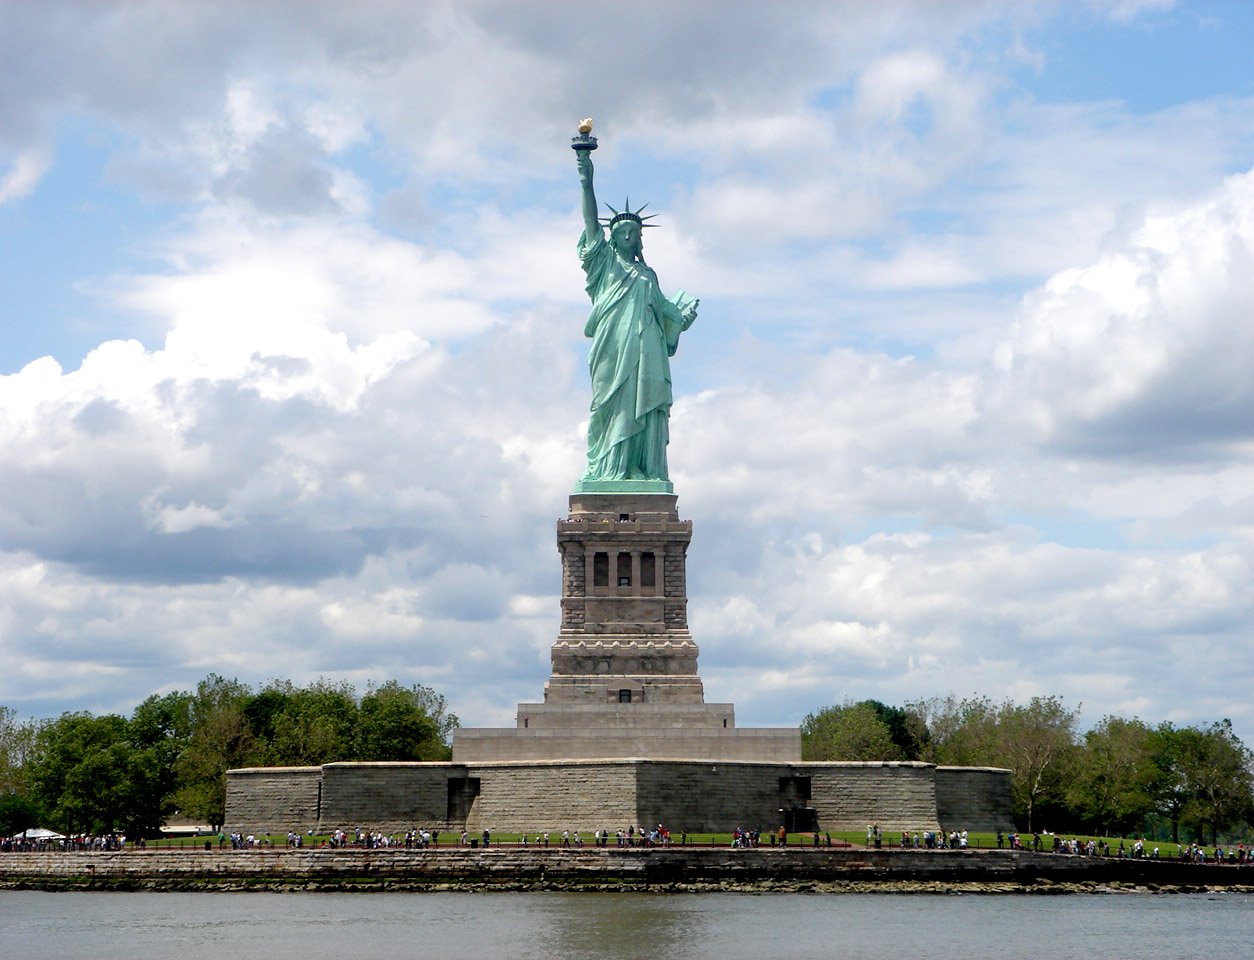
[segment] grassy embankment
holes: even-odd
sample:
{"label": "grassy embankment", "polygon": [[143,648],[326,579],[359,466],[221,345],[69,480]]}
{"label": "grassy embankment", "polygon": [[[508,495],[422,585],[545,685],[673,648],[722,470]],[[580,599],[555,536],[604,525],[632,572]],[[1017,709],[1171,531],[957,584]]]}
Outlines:
{"label": "grassy embankment", "polygon": [[[148,849],[193,849],[202,848],[207,840],[217,849],[217,835],[153,840],[147,842]],[[688,846],[731,847],[732,833],[697,833],[687,835]],[[1068,839],[1106,841],[1112,854],[1117,854],[1121,844],[1130,856],[1135,839],[1128,838],[1067,835]],[[867,848],[865,831],[831,832],[832,844],[847,844],[860,849]],[[995,833],[969,833],[968,846],[975,849],[997,849],[997,838]],[[1145,845],[1148,856],[1157,845],[1162,858],[1176,857],[1181,847],[1169,841],[1147,841]],[[494,832],[491,841],[493,846],[521,846],[523,834],[498,834]],[[285,848],[287,841],[286,833],[260,834],[257,841],[268,847]],[[789,846],[813,847],[813,833],[789,835]],[[899,832],[881,836],[882,849],[900,849],[901,836]],[[439,848],[457,847],[459,833],[440,832]],[[321,847],[329,840],[329,835],[305,835],[304,844],[306,848]],[[1053,847],[1053,836],[1042,834],[1041,850],[1048,853]],[[549,848],[560,847],[561,833],[550,831]],[[536,834],[527,834],[528,847],[542,846]],[[594,844],[592,833],[583,834],[584,848],[591,848]],[[672,834],[672,846],[681,845],[681,834]],[[1021,835],[1022,842],[1030,848],[1031,835]],[[763,834],[762,846],[771,846],[770,836]],[[826,832],[820,835],[820,846],[826,846]],[[403,833],[394,838],[403,841]]]}

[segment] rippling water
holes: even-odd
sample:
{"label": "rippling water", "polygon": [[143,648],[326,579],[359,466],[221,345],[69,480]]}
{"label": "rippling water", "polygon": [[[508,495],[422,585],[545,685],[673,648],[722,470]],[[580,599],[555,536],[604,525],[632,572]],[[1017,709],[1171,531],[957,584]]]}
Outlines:
{"label": "rippling water", "polygon": [[660,960],[782,960],[816,958],[940,960],[1190,958],[1221,960],[1254,957],[1254,897],[1239,894],[1015,896],[965,895],[422,893],[70,893],[0,892],[0,957],[28,960],[171,958],[177,960],[394,960],[418,958],[656,958]]}

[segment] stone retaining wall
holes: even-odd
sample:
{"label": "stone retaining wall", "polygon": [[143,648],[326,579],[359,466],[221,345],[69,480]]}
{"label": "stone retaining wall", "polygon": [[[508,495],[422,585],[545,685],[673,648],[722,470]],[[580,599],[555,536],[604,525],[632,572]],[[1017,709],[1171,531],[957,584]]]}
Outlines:
{"label": "stone retaining wall", "polygon": [[1010,793],[1010,771],[996,768],[952,767],[941,766],[935,769],[935,782],[937,818],[946,830],[966,830],[978,832],[991,832],[1011,829],[1013,823]]}
{"label": "stone retaining wall", "polygon": [[684,848],[532,849],[340,850],[160,851],[0,854],[0,888],[242,888],[271,885],[305,888],[351,882],[356,890],[366,881],[386,886],[462,884],[483,887],[520,884],[562,888],[615,889],[665,888],[676,884],[710,888],[795,883],[906,883],[1035,885],[1041,883],[1116,883],[1154,886],[1247,887],[1254,882],[1254,867],[1196,864],[1172,860],[1092,858],[1013,851],[878,851],[762,848],[755,850]]}
{"label": "stone retaining wall", "polygon": [[747,830],[760,829],[767,833],[779,826],[780,791],[779,780],[790,773],[789,765],[680,762],[663,763],[644,761],[638,764],[638,811],[636,825],[650,828],[661,823],[676,836],[681,832],[730,832],[738,827]]}
{"label": "stone retaining wall", "polygon": [[247,833],[270,833],[309,828],[319,823],[323,777],[322,766],[295,767],[248,768],[229,771],[226,780],[226,805],[228,824]]}
{"label": "stone retaining wall", "polygon": [[831,831],[861,830],[870,825],[878,825],[883,832],[893,832],[938,829],[937,797],[933,765],[914,762],[846,763],[806,763],[799,766],[811,774],[812,804],[818,812],[820,829]]}
{"label": "stone retaining wall", "polygon": [[447,763],[394,763],[333,763],[323,766],[322,802],[318,822],[324,831],[361,829],[388,833],[403,832],[417,825],[448,828],[448,786],[452,765]]}
{"label": "stone retaining wall", "polygon": [[227,772],[227,829],[250,833],[363,828],[395,834],[416,826],[477,833],[484,829],[509,833],[609,829],[663,824],[673,832],[729,832],[736,828],[768,830],[779,828],[781,808],[814,807],[821,831],[859,830],[873,823],[886,832],[938,829],[998,830],[1011,828],[1008,771],[935,767],[920,763],[752,763],[719,761],[618,759],[485,763],[336,763],[321,767],[245,769]]}
{"label": "stone retaining wall", "polygon": [[469,768],[472,776],[479,777],[481,793],[471,809],[465,828],[473,833],[489,830],[510,833],[547,831],[558,834],[565,830],[584,830],[590,843],[595,829],[612,829],[635,822],[636,772],[634,763],[542,762],[538,763]]}

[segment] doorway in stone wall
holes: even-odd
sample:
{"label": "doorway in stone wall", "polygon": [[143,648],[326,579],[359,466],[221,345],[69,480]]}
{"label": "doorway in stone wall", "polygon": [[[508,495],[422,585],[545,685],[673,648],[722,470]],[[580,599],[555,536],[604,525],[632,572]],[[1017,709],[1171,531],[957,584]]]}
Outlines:
{"label": "doorway in stone wall", "polygon": [[817,830],[817,811],[810,805],[812,785],[810,776],[789,775],[779,778],[780,821],[787,832],[813,832]]}
{"label": "doorway in stone wall", "polygon": [[480,778],[475,777],[450,777],[447,782],[448,791],[447,810],[447,822],[452,823],[465,823],[469,816],[474,800],[479,796],[481,784]]}
{"label": "doorway in stone wall", "polygon": [[780,808],[780,818],[786,832],[791,833],[812,833],[818,831],[818,823],[817,810],[812,807],[798,807]]}

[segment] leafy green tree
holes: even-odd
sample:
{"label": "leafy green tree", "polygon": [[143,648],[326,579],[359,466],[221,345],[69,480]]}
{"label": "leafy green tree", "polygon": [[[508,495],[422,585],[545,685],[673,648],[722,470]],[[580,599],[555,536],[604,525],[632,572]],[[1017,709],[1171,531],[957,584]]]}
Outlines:
{"label": "leafy green tree", "polygon": [[299,688],[287,681],[276,687],[288,697],[284,708],[274,718],[270,754],[279,765],[311,765],[353,759],[358,712],[356,693],[351,684],[321,679],[307,687]]}
{"label": "leafy green tree", "polygon": [[1225,719],[1204,728],[1193,727],[1177,728],[1165,723],[1157,730],[1165,776],[1165,785],[1160,798],[1160,808],[1172,821],[1174,838],[1178,843],[1180,825],[1192,825],[1199,843],[1205,841],[1205,828],[1210,827],[1211,843],[1217,842],[1219,833],[1249,817],[1254,807],[1254,784],[1251,753],[1233,731],[1230,720]]}
{"label": "leafy green tree", "polygon": [[6,706],[0,706],[0,836],[8,836],[39,825],[40,809],[29,793],[29,775],[28,763],[34,752],[36,723],[19,721],[16,711]]}
{"label": "leafy green tree", "polygon": [[1026,820],[1027,831],[1036,830],[1035,813],[1045,802],[1056,803],[1063,799],[1068,775],[1075,758],[1076,728],[1080,710],[1068,710],[1057,696],[1033,698],[1023,707],[1007,700],[999,710],[997,727],[1004,764],[1012,770],[1011,792],[1016,814]]}
{"label": "leafy green tree", "polygon": [[897,746],[902,757],[908,760],[920,760],[929,738],[929,733],[926,725],[916,714],[905,708],[886,705],[879,701],[869,699],[861,702],[873,709],[887,728],[892,741]]}
{"label": "leafy green tree", "polygon": [[1062,804],[1068,769],[1074,758],[1078,710],[1065,709],[1059,697],[1035,697],[1024,706],[1008,700],[996,705],[987,696],[959,700],[952,696],[908,703],[907,709],[926,724],[929,734],[921,755],[930,762],[947,765],[1004,767],[1011,770],[1011,791],[1016,819],[1034,830],[1040,806]]}
{"label": "leafy green tree", "polygon": [[940,765],[977,766],[1004,766],[998,724],[998,709],[988,697],[958,698],[952,695],[910,702],[904,707],[928,733],[922,741],[921,759]]}
{"label": "leafy green tree", "polygon": [[211,674],[199,683],[189,702],[189,735],[175,766],[178,783],[176,802],[179,809],[186,815],[202,822],[216,826],[223,822],[225,810],[225,774],[228,769],[248,766],[259,761],[257,742],[244,711],[245,705],[252,696],[251,688],[237,680],[228,680],[216,674]]}
{"label": "leafy green tree", "polygon": [[0,794],[0,837],[12,836],[33,827],[39,826],[40,812],[33,800],[17,794]]}
{"label": "leafy green tree", "polygon": [[290,702],[290,682],[276,680],[258,693],[246,699],[242,708],[254,736],[263,744],[271,744],[275,735],[275,722],[287,708]]}
{"label": "leafy green tree", "polygon": [[[438,740],[447,746],[451,744],[453,731],[460,727],[460,721],[457,715],[449,710],[447,698],[426,685],[414,685],[409,688],[413,693],[416,702],[432,720],[436,727]],[[451,756],[450,750],[447,756]]]}
{"label": "leafy green tree", "polygon": [[1153,729],[1152,746],[1156,764],[1161,772],[1155,799],[1155,812],[1171,824],[1171,840],[1176,843],[1180,843],[1180,828],[1183,811],[1188,798],[1186,781],[1182,771],[1179,755],[1180,740],[1177,729],[1170,722],[1165,722]]}
{"label": "leafy green tree", "polygon": [[423,760],[446,759],[447,748],[440,738],[437,723],[426,713],[416,687],[405,688],[395,681],[389,681],[378,687],[371,687],[361,699],[359,711],[355,755],[359,760]]}
{"label": "leafy green tree", "polygon": [[1163,772],[1158,762],[1155,732],[1141,720],[1107,716],[1093,729],[1085,733],[1081,746],[1077,751],[1073,777],[1066,789],[1066,803],[1078,819],[1092,830],[1102,835],[1123,834],[1140,829],[1155,809],[1157,798],[1163,782]]}
{"label": "leafy green tree", "polygon": [[71,713],[54,720],[21,724],[12,710],[0,706],[0,796],[7,797],[0,820],[18,824],[43,811],[54,825],[73,832],[121,829],[132,835],[152,833],[174,812],[214,826],[221,824],[225,813],[225,774],[228,769],[258,765],[320,764],[340,760],[433,760],[450,758],[449,739],[459,722],[443,695],[423,685],[404,687],[392,680],[369,688],[359,702],[352,684],[321,679],[302,688],[284,680],[274,680],[258,693],[242,682],[210,673],[194,691],[151,696],[138,705],[130,718]]}
{"label": "leafy green tree", "polygon": [[173,692],[163,695],[152,695],[135,708],[129,722],[128,737],[134,748],[146,754],[146,763],[150,765],[153,779],[152,789],[142,800],[141,818],[150,830],[161,826],[176,809],[176,795],[179,785],[177,765],[190,740],[192,695],[186,692]]}
{"label": "leafy green tree", "polygon": [[835,760],[854,761],[899,760],[904,758],[901,748],[894,742],[888,726],[873,706],[866,702],[858,703],[847,702],[843,705],[826,707],[805,717],[801,723],[802,757],[808,760]]}
{"label": "leafy green tree", "polygon": [[160,811],[154,811],[153,796],[162,789],[157,755],[132,741],[127,719],[117,715],[92,716],[88,713],[67,713],[40,726],[36,738],[36,755],[31,764],[32,796],[48,814],[53,824],[68,833],[101,833],[119,829],[132,835],[149,834],[160,828]]}
{"label": "leafy green tree", "polygon": [[37,725],[32,721],[19,721],[16,711],[6,706],[0,706],[0,795],[27,795],[27,763],[33,752]]}

